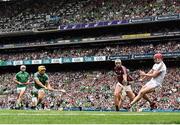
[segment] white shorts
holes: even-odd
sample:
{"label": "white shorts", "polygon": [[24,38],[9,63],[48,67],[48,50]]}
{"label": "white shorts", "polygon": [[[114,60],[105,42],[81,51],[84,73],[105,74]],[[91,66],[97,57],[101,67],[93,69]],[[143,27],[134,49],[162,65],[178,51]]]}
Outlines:
{"label": "white shorts", "polygon": [[17,93],[21,93],[19,92],[24,91],[26,90],[26,87],[17,87]]}
{"label": "white shorts", "polygon": [[162,85],[154,81],[150,81],[146,83],[145,86],[152,88],[157,88],[161,86]]}
{"label": "white shorts", "polygon": [[132,91],[131,86],[131,85],[124,86],[120,83],[118,82],[117,84],[121,87],[123,87],[123,89],[125,92],[130,91]]}

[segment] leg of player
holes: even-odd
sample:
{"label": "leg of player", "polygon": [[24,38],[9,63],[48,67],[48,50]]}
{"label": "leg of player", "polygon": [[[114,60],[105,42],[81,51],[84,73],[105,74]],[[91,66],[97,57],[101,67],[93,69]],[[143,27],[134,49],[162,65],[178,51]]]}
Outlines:
{"label": "leg of player", "polygon": [[[131,103],[135,97],[135,95],[132,90],[128,90],[127,92],[126,90],[126,93],[128,97],[130,100]],[[135,106],[133,109],[130,110],[134,111],[137,110]],[[131,108],[129,107],[128,105],[127,109]]]}
{"label": "leg of player", "polygon": [[34,109],[36,108],[37,104],[38,100],[37,102],[37,97],[32,97],[32,99],[31,108]]}
{"label": "leg of player", "polygon": [[[150,103],[151,105],[152,103],[152,102],[148,97],[146,94],[153,92],[154,90],[153,91],[149,91],[149,92],[143,95],[143,99],[144,99]],[[147,85],[145,85],[141,88],[143,89],[147,87]]]}
{"label": "leg of player", "polygon": [[132,102],[135,97],[135,93],[134,95],[133,91],[126,91],[126,93],[131,102]]}
{"label": "leg of player", "polygon": [[121,105],[122,99],[121,100],[121,95],[120,95],[122,91],[122,87],[119,85],[117,83],[115,88],[114,95],[114,100],[116,111],[119,111],[119,109]]}
{"label": "leg of player", "polygon": [[[151,105],[152,103],[152,101],[148,98],[147,94],[155,91],[154,90],[153,88],[152,91],[150,91],[143,95],[143,99],[144,99],[150,103]],[[143,89],[147,87],[148,86],[146,85],[141,88]]]}
{"label": "leg of player", "polygon": [[153,87],[145,86],[147,87],[143,87],[138,94],[131,103],[130,105],[132,106],[134,104],[140,100],[145,94],[153,92],[155,88]]}
{"label": "leg of player", "polygon": [[156,103],[155,103],[149,99],[150,98],[146,95],[149,93],[147,93],[143,95],[143,99],[147,100],[138,107],[142,107],[146,102],[149,102],[151,109],[157,108],[156,107]]}
{"label": "leg of player", "polygon": [[21,90],[19,90],[16,104],[16,107],[19,108],[21,107],[21,102],[22,98],[23,94],[24,96],[25,90],[23,87],[22,89],[18,88]]}
{"label": "leg of player", "polygon": [[45,97],[45,93],[44,90],[39,90],[38,93],[38,101],[37,105],[38,105],[43,101],[41,100]]}

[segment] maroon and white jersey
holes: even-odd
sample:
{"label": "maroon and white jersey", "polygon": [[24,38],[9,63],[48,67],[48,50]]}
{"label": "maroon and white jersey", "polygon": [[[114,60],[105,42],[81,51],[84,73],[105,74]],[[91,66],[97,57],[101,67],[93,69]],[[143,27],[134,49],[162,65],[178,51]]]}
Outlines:
{"label": "maroon and white jersey", "polygon": [[123,79],[123,75],[126,74],[127,74],[127,81],[133,81],[133,79],[129,74],[128,76],[127,68],[124,66],[122,66],[118,67],[120,66],[115,66],[114,68],[115,74],[116,72],[118,82],[122,84],[124,83],[122,83]]}

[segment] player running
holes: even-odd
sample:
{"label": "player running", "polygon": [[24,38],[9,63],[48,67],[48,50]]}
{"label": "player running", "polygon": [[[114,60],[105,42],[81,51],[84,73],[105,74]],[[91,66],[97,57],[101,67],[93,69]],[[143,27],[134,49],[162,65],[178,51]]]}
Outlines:
{"label": "player running", "polygon": [[156,104],[152,102],[151,101],[147,96],[146,94],[150,93],[155,92],[155,89],[159,87],[161,87],[161,85],[164,79],[166,72],[166,65],[164,64],[162,54],[158,53],[154,55],[154,61],[155,63],[152,68],[148,73],[143,72],[145,71],[140,71],[140,76],[143,78],[139,80],[142,81],[143,81],[148,78],[151,78],[151,80],[144,85],[141,89],[138,94],[131,103],[130,105],[131,107],[142,98],[144,98],[150,103],[151,109],[155,108],[156,106]]}
{"label": "player running", "polygon": [[29,80],[30,76],[28,72],[26,72],[26,67],[25,65],[21,65],[20,67],[20,71],[17,73],[13,79],[13,80],[17,85],[17,92],[18,96],[17,97],[16,108],[18,109],[22,106],[21,104],[22,98],[26,90],[28,83],[29,85]]}
{"label": "player running", "polygon": [[131,88],[131,84],[130,86],[129,81],[133,81],[132,77],[129,75],[128,74],[126,67],[122,65],[122,63],[120,59],[116,59],[115,62],[115,66],[114,70],[116,74],[118,82],[115,87],[114,95],[114,99],[116,111],[119,111],[119,109],[121,106],[123,100],[126,94],[127,94],[128,98],[129,96],[130,101],[132,101],[134,99],[135,95],[132,90]]}

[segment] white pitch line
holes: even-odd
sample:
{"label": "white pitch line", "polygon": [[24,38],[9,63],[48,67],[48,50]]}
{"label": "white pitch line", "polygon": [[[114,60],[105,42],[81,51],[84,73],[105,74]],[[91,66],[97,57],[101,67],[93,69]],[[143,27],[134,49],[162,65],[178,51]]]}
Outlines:
{"label": "white pitch line", "polygon": [[137,115],[147,115],[145,114],[34,114],[26,113],[28,114],[22,113],[14,114],[4,113],[2,114],[0,114],[0,116],[115,116],[126,115],[124,116],[129,115],[134,115],[132,116]]}
{"label": "white pitch line", "polygon": [[[15,114],[7,113],[0,113],[0,116],[143,116],[147,115],[146,116],[150,115],[148,116],[155,115],[160,115],[158,114],[153,114],[155,113],[150,114],[140,114],[136,113],[130,114],[73,114],[75,113],[71,114],[48,114],[50,113],[46,114],[42,113],[43,114],[37,113],[34,114],[30,113],[19,113]],[[169,114],[165,113],[167,114],[160,114],[165,116],[170,115],[180,115],[180,114],[175,114],[167,113]]]}

